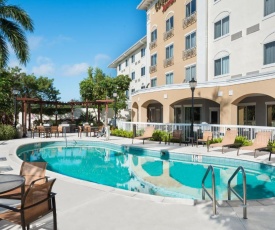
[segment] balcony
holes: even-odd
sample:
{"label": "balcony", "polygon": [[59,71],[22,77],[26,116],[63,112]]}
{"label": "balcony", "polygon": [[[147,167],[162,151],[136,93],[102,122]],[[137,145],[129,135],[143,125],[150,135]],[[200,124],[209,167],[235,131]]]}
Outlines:
{"label": "balcony", "polygon": [[153,65],[155,66],[150,66],[149,70],[150,74],[156,72],[157,70],[157,65]]}
{"label": "balcony", "polygon": [[164,66],[165,68],[174,64],[174,58],[172,57],[168,59],[165,59],[164,62]]}
{"label": "balcony", "polygon": [[156,40],[150,43],[149,44],[149,48],[150,50],[156,47],[157,47],[157,41]]}
{"label": "balcony", "polygon": [[174,36],[174,29],[173,28],[169,30],[170,31],[165,32],[163,36],[164,36],[163,39],[166,40],[173,36]]}
{"label": "balcony", "polygon": [[193,14],[188,17],[184,19],[183,20],[183,29],[187,28],[188,27],[197,21],[197,19],[196,12],[193,13]]}
{"label": "balcony", "polygon": [[193,48],[186,50],[183,51],[183,57],[182,55],[183,60],[186,60],[196,56],[196,47],[193,47]]}

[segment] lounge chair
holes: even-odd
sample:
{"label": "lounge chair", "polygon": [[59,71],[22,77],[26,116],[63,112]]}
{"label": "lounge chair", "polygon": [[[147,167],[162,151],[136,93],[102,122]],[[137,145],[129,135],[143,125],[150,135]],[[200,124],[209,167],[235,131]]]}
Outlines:
{"label": "lounge chair", "polygon": [[223,148],[226,147],[236,146],[235,141],[235,140],[237,136],[237,130],[227,130],[224,137],[223,138],[221,143],[214,143],[209,145],[208,151],[209,153],[209,148],[212,147],[222,147],[222,154],[223,152]]}
{"label": "lounge chair", "polygon": [[[46,171],[47,162],[23,162],[21,166],[20,173],[21,176],[24,176],[25,180],[25,186],[24,190],[26,191],[29,187],[31,183],[35,180],[45,177]],[[15,199],[21,199],[21,187],[0,195],[0,198]],[[38,183],[43,183],[43,181],[39,181]]]}
{"label": "lounge chair", "polygon": [[154,131],[154,127],[152,126],[147,126],[145,129],[145,130],[142,136],[134,137],[133,136],[132,144],[134,139],[143,140],[143,144],[144,144],[144,140],[152,138]]}
{"label": "lounge chair", "polygon": [[256,137],[252,145],[250,146],[243,146],[239,148],[237,152],[237,156],[239,155],[239,151],[242,150],[253,150],[254,152],[254,157],[256,157],[256,151],[259,150],[259,151],[264,149],[267,148],[268,143],[271,136],[271,132],[258,132],[256,135]]}
{"label": "lounge chair", "polygon": [[180,146],[183,141],[183,134],[182,130],[173,130],[173,132],[171,133],[169,133],[168,141],[168,145],[170,145],[171,139],[172,141],[175,140],[179,141],[179,144]]}
{"label": "lounge chair", "polygon": [[197,139],[196,147],[197,146],[198,148],[198,144],[201,143],[202,143],[204,147],[204,144],[208,145],[207,146],[207,150],[209,147],[209,141],[212,140],[213,136],[213,133],[210,131],[205,131],[204,130],[202,139]]}
{"label": "lounge chair", "polygon": [[[49,180],[48,182],[46,178],[42,178],[35,181],[33,181],[28,189],[24,194],[21,203],[18,207],[8,206],[0,203],[0,207],[5,208],[7,211],[0,214],[0,219],[6,220],[13,223],[17,224],[22,226],[22,230],[29,229],[31,223],[52,212],[53,214],[53,229],[57,230],[56,206],[55,203],[55,194],[51,192],[54,183],[56,179]],[[43,183],[38,183],[43,180]]]}

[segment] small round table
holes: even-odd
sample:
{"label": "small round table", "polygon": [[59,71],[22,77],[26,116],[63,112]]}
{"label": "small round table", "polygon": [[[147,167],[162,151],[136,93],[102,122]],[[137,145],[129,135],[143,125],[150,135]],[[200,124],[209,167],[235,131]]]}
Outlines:
{"label": "small round table", "polygon": [[22,188],[22,192],[24,192],[24,190],[25,178],[23,176],[11,174],[0,174],[0,194],[8,192],[20,187]]}

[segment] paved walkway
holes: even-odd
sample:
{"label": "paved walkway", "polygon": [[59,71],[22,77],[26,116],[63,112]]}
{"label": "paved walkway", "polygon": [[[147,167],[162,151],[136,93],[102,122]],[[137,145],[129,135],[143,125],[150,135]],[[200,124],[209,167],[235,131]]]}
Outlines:
{"label": "paved walkway", "polygon": [[[248,202],[248,219],[244,220],[242,217],[242,208],[239,202],[219,202],[218,211],[218,216],[212,216],[212,202],[199,202],[194,205],[194,202],[186,200],[154,196],[116,189],[111,187],[95,184],[74,179],[51,172],[47,171],[48,176],[57,178],[53,191],[57,193],[57,206],[58,228],[60,230],[126,230],[168,230],[191,229],[215,229],[240,230],[244,229],[253,230],[275,229],[275,199],[257,200]],[[21,162],[17,157],[15,153],[18,146],[27,143],[31,142],[55,140],[62,140],[62,137],[49,139],[39,138],[34,139],[28,138],[7,141],[0,143],[0,169],[6,173],[19,173]],[[169,148],[176,152],[181,152],[194,154],[206,154],[220,157],[222,152],[214,149],[207,153],[205,147],[179,147],[177,144],[168,146],[163,144],[147,141],[142,146],[142,141],[134,140],[136,146],[154,149],[160,149]],[[238,158],[267,163],[275,165],[275,156],[273,156],[272,161],[268,163],[268,154],[263,152],[254,159],[253,153],[245,153],[238,157]],[[50,215],[32,224],[32,229],[48,230],[52,229],[52,216]],[[21,229],[20,227],[11,224],[5,221],[0,221],[0,229],[7,230]],[[114,137],[111,137],[109,142],[124,144],[131,144],[132,140]],[[228,150],[222,157],[236,157],[236,150]],[[68,134],[68,140],[76,140],[80,139],[76,134]],[[97,141],[100,139],[88,137],[82,137],[81,140],[93,140]]]}

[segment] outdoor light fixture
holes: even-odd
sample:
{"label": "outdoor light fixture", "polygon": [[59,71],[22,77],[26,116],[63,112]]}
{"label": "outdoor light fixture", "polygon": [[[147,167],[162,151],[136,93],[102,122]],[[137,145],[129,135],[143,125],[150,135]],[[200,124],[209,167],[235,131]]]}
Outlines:
{"label": "outdoor light fixture", "polygon": [[194,92],[197,85],[197,81],[193,78],[189,81],[189,85],[192,92],[192,101],[191,116],[191,130],[190,137],[193,138],[194,138],[194,129],[193,131],[194,123]]}
{"label": "outdoor light fixture", "polygon": [[14,96],[14,128],[16,128],[17,122],[17,99],[16,101],[17,97],[17,95],[21,92],[19,90],[13,89],[12,93]]}
{"label": "outdoor light fixture", "polygon": [[116,124],[117,110],[116,106],[117,102],[117,99],[118,95],[116,91],[113,92],[113,96],[115,99],[114,109],[115,115],[114,122],[114,126],[116,129]]}

